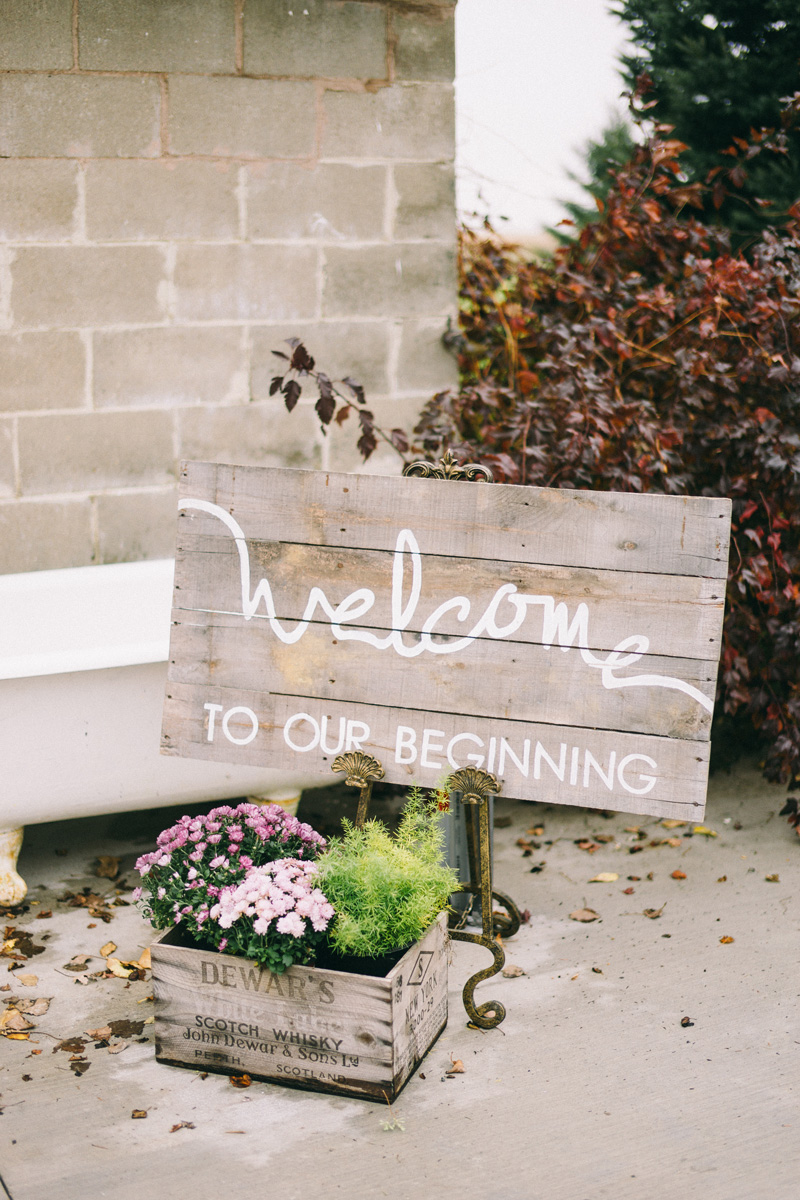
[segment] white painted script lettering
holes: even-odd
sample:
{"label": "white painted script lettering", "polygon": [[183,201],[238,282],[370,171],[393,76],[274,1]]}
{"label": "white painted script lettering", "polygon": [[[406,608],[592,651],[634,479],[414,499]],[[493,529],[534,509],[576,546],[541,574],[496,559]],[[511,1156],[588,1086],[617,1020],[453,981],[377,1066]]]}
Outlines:
{"label": "white painted script lettering", "polygon": [[[220,520],[233,536],[239,555],[242,615],[245,620],[265,616],[274,635],[286,645],[294,644],[302,638],[318,609],[327,617],[334,635],[340,641],[358,641],[382,651],[392,649],[401,657],[414,658],[424,653],[444,655],[462,652],[481,636],[501,641],[515,633],[525,622],[529,608],[539,607],[542,611],[542,645],[567,651],[575,647],[587,665],[599,671],[603,688],[654,687],[677,690],[692,698],[711,714],[714,701],[692,685],[676,677],[654,674],[623,677],[619,673],[639,661],[649,650],[649,640],[645,635],[633,634],[621,640],[609,654],[597,655],[589,649],[589,608],[585,602],[578,604],[571,619],[567,605],[551,596],[519,593],[514,583],[500,585],[481,616],[464,636],[443,641],[433,641],[434,630],[445,614],[452,611],[460,622],[468,622],[472,605],[467,596],[456,596],[440,604],[424,621],[419,637],[407,645],[403,636],[413,619],[422,594],[422,556],[414,532],[405,528],[398,532],[393,558],[391,596],[391,631],[384,636],[367,629],[355,627],[351,623],[365,616],[375,604],[375,594],[368,588],[357,588],[334,606],[320,587],[312,585],[301,620],[290,630],[279,620],[270,583],[263,577],[251,591],[249,547],[244,533],[235,518],[219,505],[199,499],[183,498],[178,507],[202,511]],[[510,620],[500,624],[498,613],[503,604],[513,610]],[[357,748],[361,734],[348,730],[348,748]],[[404,587],[407,554],[410,560],[410,587],[406,595]],[[263,616],[258,610],[263,603]]]}

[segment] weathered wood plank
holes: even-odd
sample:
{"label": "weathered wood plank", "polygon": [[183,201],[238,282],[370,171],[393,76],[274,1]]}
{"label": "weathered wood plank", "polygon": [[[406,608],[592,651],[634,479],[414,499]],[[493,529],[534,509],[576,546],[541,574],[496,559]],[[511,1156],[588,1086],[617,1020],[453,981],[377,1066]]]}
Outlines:
{"label": "weathered wood plank", "polygon": [[[514,585],[517,603],[522,595],[538,598],[528,605],[528,616],[512,639],[519,642],[542,642],[546,627],[544,615],[546,601],[567,606],[567,624],[573,620],[579,605],[587,605],[587,644],[590,649],[611,651],[623,635],[634,633],[648,638],[650,653],[718,660],[724,590],[719,581],[697,576],[682,576],[509,563],[489,559],[473,561],[466,581],[463,559],[426,554],[420,545],[420,598],[406,624],[407,631],[420,633],[426,620],[443,602],[468,591],[469,611],[461,616],[450,607],[436,622],[437,635],[463,636],[486,609],[500,587]],[[338,547],[249,541],[251,591],[262,577],[268,579],[278,618],[290,627],[307,608],[312,585],[321,588],[333,607],[341,603],[355,585],[372,590],[376,600],[364,617],[352,624],[382,630],[393,628],[391,610],[394,551],[369,551]],[[183,611],[242,612],[240,558],[229,530],[211,515],[198,514],[182,537],[180,587],[174,606]],[[407,553],[403,555],[403,598],[408,598],[413,582],[413,566]],[[505,599],[497,609],[500,625],[514,617],[515,603]],[[313,620],[324,621],[324,612],[317,606]],[[267,617],[263,601],[257,616]]]}
{"label": "weathered wood plank", "polygon": [[[356,703],[371,693],[382,705],[485,717],[495,716],[535,722],[606,728],[707,740],[712,715],[697,699],[679,688],[688,687],[713,704],[717,670],[715,662],[644,655],[638,662],[611,675],[606,683],[603,670],[587,664],[580,651],[480,638],[460,652],[448,655],[427,653],[411,660],[390,651],[378,652],[369,646],[336,638],[328,626],[311,625],[299,641],[289,646],[276,639],[266,621],[245,623],[238,615],[174,614],[169,673],[169,681],[200,686],[209,681],[228,689]],[[618,686],[623,679],[674,681],[675,685]],[[595,661],[609,661],[604,654]]]}
{"label": "weathered wood plank", "polygon": [[[217,503],[231,513],[254,540],[283,541],[373,549],[394,549],[397,530],[408,525],[411,512],[414,531],[428,553],[473,558],[669,574],[700,575],[724,580],[727,569],[730,517],[730,500],[478,484],[383,477],[190,463],[181,470],[181,497],[216,495]],[[184,510],[179,521],[179,548],[184,525],[192,516]]]}
{"label": "weathered wood plank", "polygon": [[326,767],[340,749],[365,748],[383,761],[390,779],[428,782],[470,760],[504,776],[505,794],[549,799],[671,815],[702,812],[722,619],[730,508],[725,500],[597,493],[193,464],[183,468],[169,684],[164,726],[166,752],[231,761]]}
{"label": "weathered wood plank", "polygon": [[447,1021],[447,922],[443,915],[383,979],[296,965],[279,977],[243,958],[177,945],[174,930],[156,941],[152,947],[156,1048],[159,1061],[201,1069],[237,1073],[308,1088],[383,1100],[393,1099]]}
{"label": "weathered wood plank", "polygon": [[428,712],[413,708],[392,709],[373,703],[347,703],[271,695],[209,684],[200,691],[192,685],[170,684],[167,691],[163,752],[185,754],[192,757],[307,770],[318,765],[321,774],[328,772],[335,756],[343,750],[362,749],[380,759],[388,782],[432,786],[453,769],[473,763],[499,776],[506,796],[520,799],[604,808],[685,819],[700,819],[704,809],[709,753],[708,743],[622,732]]}

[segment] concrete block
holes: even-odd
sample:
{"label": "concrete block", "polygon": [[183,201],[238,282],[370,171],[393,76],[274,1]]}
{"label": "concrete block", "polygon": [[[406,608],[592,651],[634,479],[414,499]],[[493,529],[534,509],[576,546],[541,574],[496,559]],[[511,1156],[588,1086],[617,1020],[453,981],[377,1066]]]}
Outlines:
{"label": "concrete block", "polygon": [[424,161],[452,161],[454,154],[454,110],[452,85],[412,83],[392,86],[372,93],[326,91],[324,98],[325,126],[322,134],[322,158],[346,158],[355,157],[417,159]]}
{"label": "concrete block", "polygon": [[251,238],[318,238],[322,240],[377,240],[383,236],[386,187],[386,168],[379,166],[354,166],[339,164],[321,164],[312,168],[290,163],[273,163],[250,167],[248,175],[248,233]]}
{"label": "concrete block", "polygon": [[171,482],[177,472],[173,456],[172,419],[170,412],[146,411],[91,413],[21,417],[17,418],[22,495],[31,495],[75,491],[90,491],[116,487],[162,485]]}
{"label": "concrete block", "polygon": [[245,465],[292,466],[320,466],[320,437],[318,420],[312,406],[302,402],[289,414],[279,396],[265,402],[225,407],[184,409],[179,415],[180,458]]}
{"label": "concrete block", "polygon": [[393,28],[395,37],[394,54],[396,78],[402,80],[435,81],[451,82],[455,74],[454,10],[440,5],[439,10],[415,11],[398,11],[393,14]]}
{"label": "concrete block", "polygon": [[162,159],[157,161],[99,161],[88,164],[86,184],[86,224],[90,240],[132,240],[229,239],[238,237],[237,167],[228,163],[191,162]]}
{"label": "concrete block", "polygon": [[22,248],[17,251],[12,267],[12,308],[16,322],[24,326],[101,326],[125,322],[135,323],[159,320],[162,314],[158,293],[165,274],[164,254],[158,247],[118,247],[55,246]]}
{"label": "concrete block", "polygon": [[4,159],[0,161],[0,240],[13,241],[32,239],[37,240],[68,240],[72,235],[75,223],[74,212],[77,201],[77,164],[69,162]]}
{"label": "concrete block", "polygon": [[455,357],[443,344],[442,338],[447,328],[447,323],[439,318],[433,321],[410,321],[403,324],[397,375],[397,386],[400,392],[421,392],[429,396],[450,387],[458,386],[458,369]]}
{"label": "concrete block", "polygon": [[248,0],[244,10],[244,69],[249,74],[273,74],[318,77],[347,77],[359,79],[383,79],[387,77],[387,42],[386,13],[382,6],[352,2],[332,3],[328,0],[304,0],[299,4],[277,3],[273,0]]}
{"label": "concrete block", "polygon": [[316,316],[317,300],[316,264],[318,252],[313,247],[254,245],[194,245],[178,247],[175,275],[177,318],[184,321],[207,320],[287,320]]}
{"label": "concrete block", "polygon": [[79,26],[79,64],[84,70],[139,71],[233,72],[235,68],[235,29],[233,5],[227,0],[172,0],[166,3],[162,0],[94,0],[81,4]]}
{"label": "concrete block", "polygon": [[394,178],[397,197],[394,228],[394,234],[397,239],[417,239],[428,238],[449,241],[453,240],[456,223],[454,173],[450,164],[398,164],[394,169]]}
{"label": "concrete block", "polygon": [[0,574],[56,569],[88,565],[93,562],[91,506],[87,497],[76,497],[71,499],[13,501],[0,504]]}
{"label": "concrete block", "polygon": [[304,158],[313,152],[316,126],[315,84],[306,82],[261,80],[248,78],[173,76],[169,80],[169,129],[170,149],[173,154],[201,154],[218,156]]}
{"label": "concrete block", "polygon": [[127,562],[174,556],[177,518],[177,487],[152,491],[100,494],[94,498],[97,513],[98,535],[98,558],[101,563]]}
{"label": "concrete block", "polygon": [[0,44],[0,70],[33,70],[70,69],[73,64],[72,33],[72,0],[14,0],[4,0],[2,6]]}
{"label": "concrete block", "polygon": [[[350,375],[366,389],[368,404],[372,395],[385,393],[389,390],[388,373],[390,322],[377,320],[364,322],[325,322],[304,327],[296,324],[283,326],[257,327],[252,330],[251,373],[251,394],[255,400],[268,398],[271,377],[282,372],[282,363],[271,352],[275,350],[289,351],[283,339],[294,336],[300,337],[319,368],[335,380]],[[312,394],[313,388],[310,380],[306,390],[307,397]]]}
{"label": "concrete block", "polygon": [[454,250],[450,246],[437,244],[424,245],[414,244],[355,248],[330,248],[325,252],[327,262],[323,287],[323,317],[344,317],[367,313],[373,316],[402,317],[434,316],[454,312],[456,303],[456,271]]}
{"label": "concrete block", "polygon": [[14,458],[14,421],[10,418],[0,419],[0,498],[12,497],[16,495],[16,472]]}
{"label": "concrete block", "polygon": [[171,326],[115,332],[99,332],[94,335],[94,404],[96,408],[128,406],[165,407],[198,403],[215,403],[246,397],[247,375],[241,349],[242,331],[239,327],[185,328]]}
{"label": "concrete block", "polygon": [[0,75],[0,110],[4,114],[0,130],[0,157],[157,157],[160,152],[160,91],[158,81],[151,78],[63,75]]}
{"label": "concrete block", "polygon": [[0,411],[15,412],[83,407],[85,400],[85,349],[81,339],[77,333],[44,332],[24,334],[5,334],[0,336]]}

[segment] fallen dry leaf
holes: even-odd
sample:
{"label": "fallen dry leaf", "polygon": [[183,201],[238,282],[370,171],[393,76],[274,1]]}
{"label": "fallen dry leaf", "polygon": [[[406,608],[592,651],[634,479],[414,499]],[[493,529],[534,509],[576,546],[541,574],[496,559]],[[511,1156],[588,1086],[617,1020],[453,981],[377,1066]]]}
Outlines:
{"label": "fallen dry leaf", "polygon": [[722,944],[732,944],[734,941],[734,937],[727,935],[720,937],[719,941]]}
{"label": "fallen dry leaf", "polygon": [[637,834],[641,832],[640,826],[629,826],[624,828],[624,832],[633,834]]}
{"label": "fallen dry leaf", "polygon": [[634,894],[635,890],[633,887],[629,887],[624,889],[622,894],[629,895]]}
{"label": "fallen dry leaf", "polygon": [[129,964],[125,964],[117,958],[110,956],[106,962],[106,971],[114,976],[128,980],[130,978],[132,970],[137,969]]}
{"label": "fallen dry leaf", "polygon": [[127,1041],[122,1041],[117,1043],[113,1044],[108,1047],[108,1052],[111,1054],[117,1054],[126,1049],[129,1044]]}
{"label": "fallen dry leaf", "polygon": [[142,969],[151,969],[151,954],[148,946],[142,953],[138,961],[138,966]]}
{"label": "fallen dry leaf", "polygon": [[71,1068],[76,1076],[80,1076],[86,1073],[91,1068],[91,1062],[85,1059],[82,1059],[77,1061],[71,1062]]}
{"label": "fallen dry leaf", "polygon": [[454,1075],[456,1074],[465,1073],[465,1068],[462,1059],[453,1059],[451,1055],[451,1066],[446,1071],[446,1075]]}
{"label": "fallen dry leaf", "polygon": [[687,878],[686,873],[680,870],[676,870],[671,873],[671,878],[678,880],[682,880]]}
{"label": "fallen dry leaf", "polygon": [[585,839],[578,839],[575,843],[579,849],[593,854],[599,848],[597,844],[592,841]]}
{"label": "fallen dry leaf", "polygon": [[45,1014],[48,1010],[51,1002],[51,998],[42,997],[28,1000],[16,1000],[15,1005],[18,1011],[34,1016],[40,1016]]}
{"label": "fallen dry leaf", "polygon": [[687,824],[685,821],[673,819],[663,819],[661,822],[662,827],[669,830],[683,827]]}
{"label": "fallen dry leaf", "polygon": [[133,1109],[131,1115],[131,1119],[143,1119],[147,1117],[147,1110]]}
{"label": "fallen dry leaf", "polygon": [[693,830],[694,834],[703,836],[716,838],[718,836],[717,832],[704,825],[696,825]]}
{"label": "fallen dry leaf", "polygon": [[673,837],[664,839],[664,843],[676,848],[681,846],[683,843],[683,839],[679,837]]}
{"label": "fallen dry leaf", "polygon": [[53,914],[52,910],[42,910],[36,914],[36,919],[51,919]]}
{"label": "fallen dry leaf", "polygon": [[182,1121],[177,1123],[171,1127],[169,1132],[173,1133],[185,1128],[194,1129],[195,1127],[194,1123],[187,1121]]}
{"label": "fallen dry leaf", "polygon": [[612,872],[602,872],[588,881],[591,883],[611,883],[616,882],[619,878],[618,873]]}
{"label": "fallen dry leaf", "polygon": [[724,876],[718,877],[717,882],[719,883],[726,882],[727,880],[727,875],[722,875]]}
{"label": "fallen dry leaf", "polygon": [[84,1031],[89,1038],[95,1041],[103,1041],[108,1039],[112,1035],[112,1031],[110,1025],[106,1025],[96,1029]]}
{"label": "fallen dry leaf", "polygon": [[72,972],[83,972],[89,959],[89,956],[85,954],[80,954],[73,957],[68,963],[64,965],[63,969]]}
{"label": "fallen dry leaf", "polygon": [[765,876],[765,881],[777,883],[780,882],[778,874],[773,874]]}
{"label": "fallen dry leaf", "polygon": [[16,982],[25,987],[33,987],[37,986],[39,981],[37,976],[34,974],[20,974],[14,976]]}
{"label": "fallen dry leaf", "polygon": [[60,1051],[64,1051],[72,1054],[81,1052],[85,1049],[86,1043],[84,1039],[79,1037],[75,1037],[64,1040],[53,1047],[53,1053]]}
{"label": "fallen dry leaf", "polygon": [[112,879],[116,878],[119,872],[120,858],[108,855],[100,855],[98,858],[98,865],[95,872],[96,876]]}
{"label": "fallen dry leaf", "polygon": [[502,971],[502,975],[507,978],[514,978],[526,975],[526,973],[522,968],[515,964],[507,964]]}
{"label": "fallen dry leaf", "polygon": [[138,1020],[120,1019],[109,1022],[109,1036],[126,1038],[142,1035],[145,1020]]}
{"label": "fallen dry leaf", "polygon": [[576,921],[586,923],[599,919],[599,914],[595,911],[589,908],[581,908],[570,913],[568,918]]}
{"label": "fallen dry leaf", "polygon": [[681,1018],[680,1024],[683,1028],[694,1026],[694,1022],[687,1016]]}
{"label": "fallen dry leaf", "polygon": [[5,1035],[8,1040],[28,1040],[31,1035],[27,1032],[7,1032]]}
{"label": "fallen dry leaf", "polygon": [[538,825],[529,828],[526,833],[533,836],[542,836],[544,833],[544,825]]}
{"label": "fallen dry leaf", "polygon": [[232,1075],[230,1078],[230,1082],[233,1087],[242,1089],[251,1087],[252,1080],[249,1074],[244,1073],[240,1075]]}
{"label": "fallen dry leaf", "polygon": [[106,958],[113,954],[117,947],[117,946],[113,941],[109,941],[102,947],[99,952],[101,956]]}
{"label": "fallen dry leaf", "polygon": [[598,974],[602,975],[603,973],[602,969],[598,967],[592,967],[592,972]]}
{"label": "fallen dry leaf", "polygon": [[0,1017],[0,1032],[18,1033],[35,1028],[34,1024],[26,1019],[16,1008],[10,1006],[4,1010]]}
{"label": "fallen dry leaf", "polygon": [[658,909],[647,908],[643,912],[643,914],[650,919],[658,919],[662,914],[666,906],[666,902]]}

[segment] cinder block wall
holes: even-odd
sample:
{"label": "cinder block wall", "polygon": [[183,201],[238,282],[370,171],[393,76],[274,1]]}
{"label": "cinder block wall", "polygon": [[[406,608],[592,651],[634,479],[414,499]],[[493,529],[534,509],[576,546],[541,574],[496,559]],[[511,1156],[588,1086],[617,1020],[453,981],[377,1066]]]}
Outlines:
{"label": "cinder block wall", "polygon": [[320,438],[310,403],[289,415],[268,392],[282,338],[300,334],[328,373],[360,376],[376,414],[389,426],[408,423],[432,392],[454,381],[454,366],[439,340],[455,305],[453,165],[453,0],[4,0],[0,5],[0,573],[166,556],[173,550],[177,466],[181,458],[352,469],[359,465],[351,436]]}

